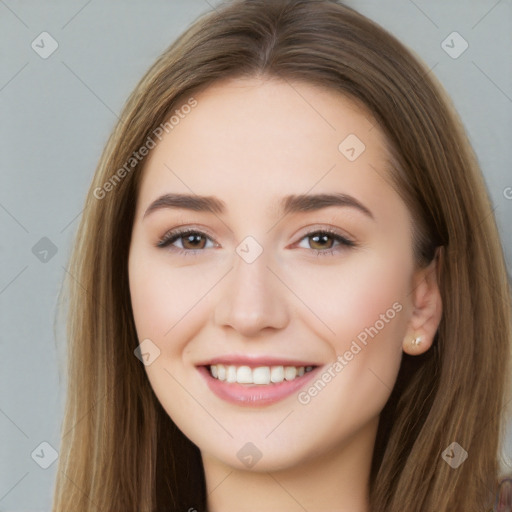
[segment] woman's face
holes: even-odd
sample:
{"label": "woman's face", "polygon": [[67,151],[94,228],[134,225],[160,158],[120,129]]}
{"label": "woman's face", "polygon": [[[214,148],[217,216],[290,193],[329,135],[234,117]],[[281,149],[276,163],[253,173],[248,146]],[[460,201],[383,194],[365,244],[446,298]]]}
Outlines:
{"label": "woman's face", "polygon": [[[129,258],[129,280],[134,318],[149,381],[164,409],[188,438],[207,456],[233,467],[265,471],[288,468],[326,453],[341,453],[350,442],[373,443],[379,416],[392,390],[400,364],[404,338],[409,335],[415,274],[410,214],[389,181],[385,140],[380,130],[352,102],[335,93],[307,84],[241,78],[216,84],[195,97],[198,105],[180,110],[170,129],[148,156],[138,197]],[[194,232],[179,236],[178,231]]]}

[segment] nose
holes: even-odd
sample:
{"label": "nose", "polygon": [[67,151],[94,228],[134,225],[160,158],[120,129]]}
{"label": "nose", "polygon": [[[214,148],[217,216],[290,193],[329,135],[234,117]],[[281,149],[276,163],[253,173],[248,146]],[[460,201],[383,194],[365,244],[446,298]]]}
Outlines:
{"label": "nose", "polygon": [[216,325],[223,328],[230,327],[239,332],[242,337],[257,337],[265,329],[283,329],[289,323],[289,296],[289,292],[272,271],[267,267],[268,263],[265,250],[261,255],[250,264],[236,254],[234,256],[234,267],[223,281],[220,298],[216,305],[214,318]]}

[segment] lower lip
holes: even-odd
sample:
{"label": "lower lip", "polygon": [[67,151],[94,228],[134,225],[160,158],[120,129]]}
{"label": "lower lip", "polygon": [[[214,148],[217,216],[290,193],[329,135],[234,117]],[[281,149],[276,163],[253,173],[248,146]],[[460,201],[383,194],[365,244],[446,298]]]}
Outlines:
{"label": "lower lip", "polygon": [[197,369],[202,375],[211,391],[220,398],[228,402],[244,406],[254,406],[269,405],[277,402],[287,397],[301,388],[313,378],[321,367],[319,366],[301,376],[289,381],[284,381],[280,383],[275,383],[267,385],[248,385],[236,383],[229,383],[226,381],[222,381],[211,376],[209,368],[202,366]]}

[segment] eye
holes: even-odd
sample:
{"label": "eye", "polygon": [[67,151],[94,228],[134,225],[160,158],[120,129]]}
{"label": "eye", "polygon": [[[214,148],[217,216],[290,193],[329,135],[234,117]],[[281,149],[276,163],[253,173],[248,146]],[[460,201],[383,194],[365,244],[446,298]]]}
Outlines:
{"label": "eye", "polygon": [[[160,248],[170,247],[172,251],[182,254],[196,254],[205,249],[218,246],[208,234],[198,230],[190,229],[178,230],[168,231],[158,242],[156,246]],[[333,230],[329,229],[321,229],[309,233],[303,237],[300,241],[311,238],[309,245],[318,245],[319,247],[311,247],[317,256],[324,255],[333,255],[345,249],[356,246],[356,243]],[[178,240],[182,246],[174,245]],[[206,247],[209,240],[213,245]],[[332,247],[336,247],[335,243],[337,243],[337,249]]]}
{"label": "eye", "polygon": [[198,230],[187,229],[185,230],[173,230],[167,233],[161,238],[157,244],[157,247],[164,248],[172,245],[179,240],[181,241],[181,247],[173,246],[173,250],[175,250],[179,253],[196,253],[206,248],[204,242],[207,240],[213,241],[208,235]]}
{"label": "eye", "polygon": [[[333,255],[347,248],[355,247],[356,243],[342,235],[330,229],[323,229],[321,230],[313,231],[304,236],[301,240],[310,239],[309,246],[316,245],[321,248],[311,247],[316,251],[318,256],[323,255]],[[332,249],[335,242],[338,242],[338,249]],[[331,239],[332,243],[329,243],[329,239]],[[327,247],[324,245],[327,244]]]}

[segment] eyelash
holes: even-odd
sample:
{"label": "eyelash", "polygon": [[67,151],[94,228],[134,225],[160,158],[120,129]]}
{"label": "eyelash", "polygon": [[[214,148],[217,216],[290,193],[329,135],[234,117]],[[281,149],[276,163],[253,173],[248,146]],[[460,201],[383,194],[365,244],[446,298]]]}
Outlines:
{"label": "eyelash", "polygon": [[[333,256],[340,252],[340,246],[347,248],[355,247],[358,245],[353,241],[348,239],[333,230],[327,228],[323,228],[308,233],[301,238],[299,242],[306,238],[316,235],[329,235],[340,244],[337,249],[329,249],[323,250],[311,249],[317,252],[317,256]],[[186,229],[182,230],[173,230],[168,232],[157,242],[156,246],[160,248],[166,248],[180,238],[191,234],[203,236],[213,241],[212,238],[205,233],[194,229]],[[198,255],[198,253],[202,252],[206,249],[185,249],[174,247],[170,250],[178,254],[191,255]]]}

